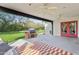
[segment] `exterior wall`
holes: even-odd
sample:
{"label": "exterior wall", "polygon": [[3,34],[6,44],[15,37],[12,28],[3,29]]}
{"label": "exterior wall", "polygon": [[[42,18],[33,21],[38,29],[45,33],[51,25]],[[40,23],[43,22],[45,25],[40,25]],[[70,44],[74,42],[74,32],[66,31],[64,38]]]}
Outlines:
{"label": "exterior wall", "polygon": [[72,18],[74,19],[68,18],[70,19],[65,18],[64,19],[54,20],[53,23],[53,35],[56,36],[61,36],[61,22],[74,21],[78,21],[78,38],[79,36],[79,22],[78,18]]}

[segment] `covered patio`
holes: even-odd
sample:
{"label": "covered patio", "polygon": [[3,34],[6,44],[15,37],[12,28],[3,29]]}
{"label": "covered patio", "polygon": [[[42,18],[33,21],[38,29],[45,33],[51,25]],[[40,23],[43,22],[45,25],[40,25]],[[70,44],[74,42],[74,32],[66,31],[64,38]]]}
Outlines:
{"label": "covered patio", "polygon": [[[14,43],[9,46],[14,46],[18,47],[19,53],[21,55],[73,55],[77,54],[78,56],[79,52],[79,19],[78,21],[79,17],[79,4],[65,4],[57,3],[59,4],[55,3],[51,4],[52,3],[48,4],[50,3],[42,4],[43,3],[39,4],[40,3],[33,4],[29,3],[31,4],[26,3],[28,4],[0,4],[0,5],[2,9],[2,10],[7,11],[7,12],[19,15],[26,17],[35,18],[41,20],[47,21],[50,22],[51,24],[48,23],[48,24],[45,29],[45,33],[41,35],[36,36],[38,37],[27,39],[23,39],[22,41],[18,41],[19,43],[17,43],[17,41]],[[10,52],[6,52],[5,54],[9,54],[10,56]],[[3,10],[5,9],[6,9],[8,10]],[[20,43],[22,43],[23,41],[23,44]],[[29,44],[27,43],[30,42]],[[20,46],[18,45],[21,44]],[[25,44],[26,43],[28,44]]]}

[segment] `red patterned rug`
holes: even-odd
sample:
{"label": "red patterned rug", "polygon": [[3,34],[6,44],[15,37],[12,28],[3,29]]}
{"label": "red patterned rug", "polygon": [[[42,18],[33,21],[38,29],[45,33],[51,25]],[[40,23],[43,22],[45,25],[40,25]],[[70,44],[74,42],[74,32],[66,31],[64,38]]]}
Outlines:
{"label": "red patterned rug", "polygon": [[49,45],[41,42],[35,41],[31,43],[33,43],[34,44],[27,45],[23,51],[21,51],[21,55],[73,55],[73,53],[69,52],[59,48],[53,46],[49,46]]}

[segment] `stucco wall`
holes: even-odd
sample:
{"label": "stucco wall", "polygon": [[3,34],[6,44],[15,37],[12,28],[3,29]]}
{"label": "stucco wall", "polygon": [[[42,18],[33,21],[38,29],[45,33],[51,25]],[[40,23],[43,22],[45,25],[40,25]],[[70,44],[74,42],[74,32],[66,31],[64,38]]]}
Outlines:
{"label": "stucco wall", "polygon": [[53,35],[56,36],[61,36],[61,22],[74,21],[78,21],[78,36],[79,38],[79,20],[78,20],[79,18],[77,17],[75,18],[65,18],[61,19],[57,20],[59,19],[53,21]]}

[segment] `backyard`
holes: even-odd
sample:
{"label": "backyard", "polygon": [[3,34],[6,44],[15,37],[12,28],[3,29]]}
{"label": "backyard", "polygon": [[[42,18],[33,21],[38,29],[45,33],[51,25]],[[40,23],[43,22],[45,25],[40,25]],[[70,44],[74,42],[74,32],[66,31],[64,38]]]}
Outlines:
{"label": "backyard", "polygon": [[12,42],[24,37],[24,33],[22,32],[0,32],[0,37],[3,41],[7,43]]}
{"label": "backyard", "polygon": [[[16,32],[0,32],[0,37],[4,42],[8,43],[13,42],[19,39],[24,38],[24,32],[18,31]],[[37,34],[43,33],[45,31],[43,30],[37,30]]]}
{"label": "backyard", "polygon": [[29,29],[30,28],[34,28],[36,31],[37,35],[44,32],[44,26],[45,22],[43,21],[42,21],[35,19],[30,18],[21,16],[8,13],[3,11],[4,12],[0,11],[0,37],[3,41],[7,43],[14,42],[19,39],[25,38],[24,37],[25,33],[23,32]]}

